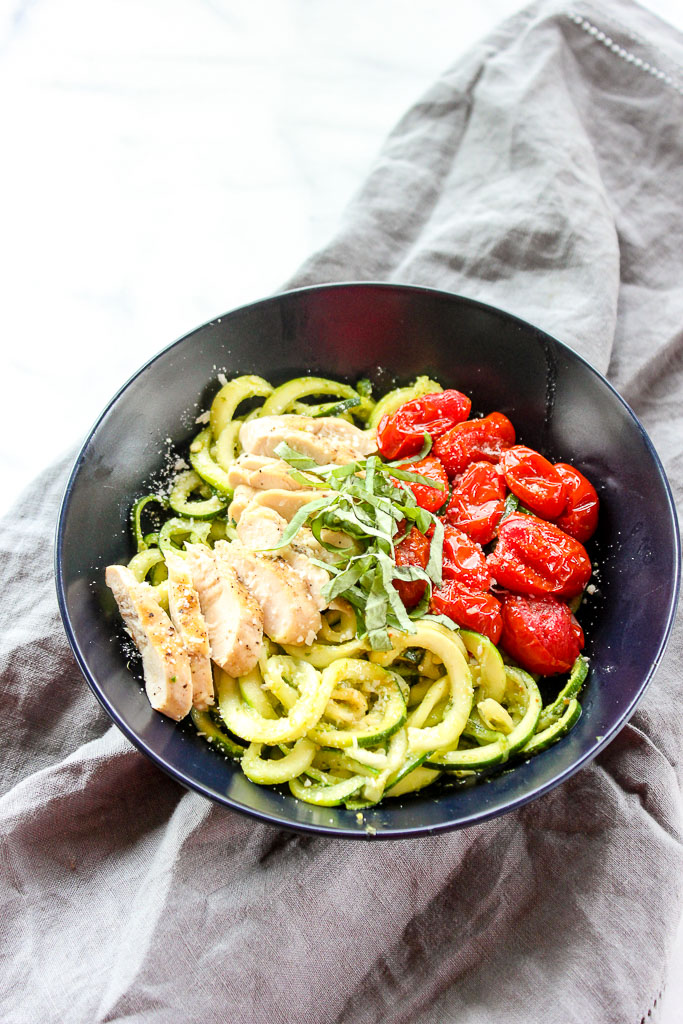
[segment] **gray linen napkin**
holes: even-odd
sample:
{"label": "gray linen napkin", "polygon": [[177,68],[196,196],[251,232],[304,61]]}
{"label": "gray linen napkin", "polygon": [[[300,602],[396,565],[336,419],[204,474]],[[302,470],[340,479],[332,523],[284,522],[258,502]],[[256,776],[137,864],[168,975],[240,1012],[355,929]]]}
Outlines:
{"label": "gray linen napkin", "polygon": [[[556,790],[516,813],[449,835],[383,844],[346,843],[287,834],[214,806],[165,777],[111,726],[82,680],[68,649],[57,613],[51,565],[52,531],[67,468],[64,462],[43,475],[4,524],[1,538],[4,584],[0,607],[0,766],[0,1019],[7,1024],[122,1021],[147,1022],[418,1022],[480,1024],[634,1024],[655,1020],[682,900],[680,760],[683,729],[679,695],[683,650],[680,622],[663,663],[635,717],[597,761]],[[521,11],[452,67],[397,125],[332,244],[306,264],[294,284],[340,279],[378,279],[425,284],[458,291],[509,309],[571,344],[616,384],[646,423],[679,497],[683,488],[683,204],[683,39],[630,2],[568,5],[549,1]]]}

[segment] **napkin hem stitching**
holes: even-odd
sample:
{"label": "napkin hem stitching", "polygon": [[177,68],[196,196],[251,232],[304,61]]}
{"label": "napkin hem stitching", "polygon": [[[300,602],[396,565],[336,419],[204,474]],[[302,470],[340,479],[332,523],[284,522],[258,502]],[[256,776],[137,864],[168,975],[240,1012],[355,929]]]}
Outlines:
{"label": "napkin hem stitching", "polygon": [[675,90],[679,95],[683,96],[683,85],[678,84],[672,76],[623,47],[589,20],[578,13],[569,12],[567,16],[577,26],[627,63],[632,64],[640,70],[661,81]]}
{"label": "napkin hem stitching", "polygon": [[658,1004],[661,999],[663,994],[663,990],[660,990],[647,1011],[647,1013],[642,1016],[639,1024],[647,1024],[648,1020],[651,1020],[653,1016],[653,1011],[657,1008]]}

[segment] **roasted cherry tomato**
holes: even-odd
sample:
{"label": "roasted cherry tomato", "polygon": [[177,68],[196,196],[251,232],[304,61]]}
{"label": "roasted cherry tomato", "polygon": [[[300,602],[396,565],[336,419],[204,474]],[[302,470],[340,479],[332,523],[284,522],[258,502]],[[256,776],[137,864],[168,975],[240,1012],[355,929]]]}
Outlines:
{"label": "roasted cherry tomato", "polygon": [[543,456],[531,448],[521,445],[515,445],[504,452],[500,462],[508,488],[517,497],[531,510],[546,519],[553,519],[560,515],[566,504],[566,493],[563,478],[554,466]]}
{"label": "roasted cherry tomato", "polygon": [[491,584],[491,577],[482,548],[462,531],[446,523],[444,527],[443,556],[443,564],[442,571],[444,579],[455,579],[472,591],[487,591]]}
{"label": "roasted cherry tomato", "polygon": [[501,413],[495,412],[483,418],[461,422],[445,433],[435,442],[433,452],[443,463],[450,477],[461,474],[471,463],[483,460],[494,463],[498,462],[503,452],[512,446],[515,441],[514,427],[508,418]]}
{"label": "roasted cherry tomato", "polygon": [[[423,569],[427,566],[430,550],[430,541],[415,526],[406,535],[395,547],[395,561],[398,566],[417,566]],[[409,581],[394,580],[394,586],[406,608],[415,607],[423,597],[427,585],[423,580]]]}
{"label": "roasted cherry tomato", "polygon": [[419,474],[441,485],[441,489],[418,483],[414,484],[404,481],[405,485],[411,489],[420,507],[435,513],[448,499],[449,481],[445,470],[441,462],[435,456],[429,455],[418,462],[404,464],[399,467],[403,470]]}
{"label": "roasted cherry tomato", "polygon": [[382,417],[377,430],[378,449],[381,455],[387,459],[395,459],[415,455],[423,448],[425,432],[433,438],[437,438],[454,426],[467,418],[471,408],[470,398],[453,389],[421,396],[404,404],[392,415]]}
{"label": "roasted cherry tomato", "polygon": [[496,467],[488,462],[475,462],[470,465],[456,482],[445,515],[448,522],[464,531],[475,541],[483,545],[489,543],[495,535],[495,529],[503,513],[505,505],[506,488],[504,478]]}
{"label": "roasted cherry tomato", "polygon": [[551,596],[531,597],[508,594],[504,598],[502,612],[503,629],[501,636],[501,644],[508,654],[529,672],[548,675],[569,671],[584,645],[584,638],[582,630],[567,604]]}
{"label": "roasted cherry tomato", "polygon": [[491,593],[476,593],[469,590],[466,585],[454,579],[446,579],[442,586],[433,590],[429,609],[434,613],[446,615],[461,627],[474,630],[488,637],[494,644],[498,642],[502,628],[501,604]]}
{"label": "roasted cherry tomato", "polygon": [[571,597],[581,592],[590,578],[592,570],[590,560],[582,545],[555,525],[530,514],[513,513],[501,523],[498,529],[498,541],[494,550],[487,558],[489,568],[494,578],[502,586],[517,593],[540,596],[551,593],[556,596]]}
{"label": "roasted cherry tomato", "polygon": [[599,500],[596,490],[587,478],[573,467],[567,464],[557,463],[554,468],[563,480],[567,497],[566,504],[560,516],[553,520],[562,530],[583,543],[591,537],[597,527],[599,508]]}

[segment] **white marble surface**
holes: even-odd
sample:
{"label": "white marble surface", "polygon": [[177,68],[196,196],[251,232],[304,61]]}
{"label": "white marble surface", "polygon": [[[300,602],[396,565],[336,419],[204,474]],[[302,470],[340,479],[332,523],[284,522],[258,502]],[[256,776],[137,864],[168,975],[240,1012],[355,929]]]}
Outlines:
{"label": "white marble surface", "polygon": [[221,312],[270,293],[331,233],[342,207],[361,180],[385,134],[412,101],[466,45],[518,6],[515,0],[488,0],[471,14],[458,14],[448,0],[425,0],[418,8],[405,0],[252,0],[249,4],[224,0],[102,0],[92,5],[83,0],[5,3],[0,25],[0,92],[6,99],[0,110],[0,132],[8,158],[0,162],[0,255],[3,290],[4,390],[1,428],[2,508],[42,465],[83,436],[110,394],[150,355],[191,328]]}
{"label": "white marble surface", "polygon": [[[471,43],[519,6],[518,0],[481,0],[473,5],[447,0],[255,0],[98,0],[0,0],[0,132],[4,153],[0,165],[0,278],[2,282],[2,399],[0,403],[0,511],[4,511],[38,470],[81,439],[109,397],[144,360],[181,334],[222,311],[266,295],[288,277],[308,253],[328,239],[344,205],[361,180],[387,131],[424,88]],[[661,1019],[667,1024],[683,1021],[683,985],[673,977]],[[650,0],[648,7],[683,30],[681,0]],[[673,976],[683,974],[683,935]]]}
{"label": "white marble surface", "polygon": [[[344,205],[360,182],[385,134],[419,93],[472,42],[519,6],[518,0],[483,0],[473,5],[444,0],[263,0],[98,0],[0,0],[0,127],[4,156],[0,164],[0,274],[2,285],[3,400],[0,404],[0,512],[43,465],[80,440],[110,395],[148,357],[181,334],[225,310],[268,294],[289,276],[306,255],[328,238]],[[652,0],[652,9],[683,27],[681,0]]]}

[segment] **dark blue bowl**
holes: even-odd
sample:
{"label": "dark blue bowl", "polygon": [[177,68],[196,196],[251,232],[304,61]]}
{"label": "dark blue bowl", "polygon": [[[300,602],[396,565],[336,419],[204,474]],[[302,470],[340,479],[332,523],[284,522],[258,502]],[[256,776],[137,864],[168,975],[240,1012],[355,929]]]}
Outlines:
{"label": "dark blue bowl", "polygon": [[[85,442],[69,480],[59,518],[56,555],[57,589],[65,628],[82,671],[95,694],[127,737],[175,779],[213,800],[282,827],[346,837],[366,837],[368,824],[378,837],[405,837],[465,826],[518,807],[562,782],[597,754],[628,720],[660,661],[671,628],[679,584],[680,545],[672,496],[656,451],[635,416],[604,378],[564,345],[519,319],[466,298],[421,288],[376,284],[343,284],[302,289],[266,299],[217,318],[174,343],[145,365],[114,397]],[[472,396],[475,411],[501,410],[513,420],[520,441],[581,469],[597,485],[602,505],[600,528],[590,547],[597,570],[598,590],[582,614],[591,669],[580,721],[567,737],[549,750],[482,784],[463,789],[434,790],[366,811],[362,825],[351,811],[310,807],[279,791],[254,785],[233,765],[216,754],[189,726],[178,726],[154,711],[128,669],[117,612],[104,583],[104,567],[132,556],[128,519],[132,498],[163,468],[170,446],[181,452],[197,429],[193,418],[213,397],[218,369],[228,374],[258,373],[277,383],[306,372],[351,380],[367,374],[383,389],[425,373]]]}

